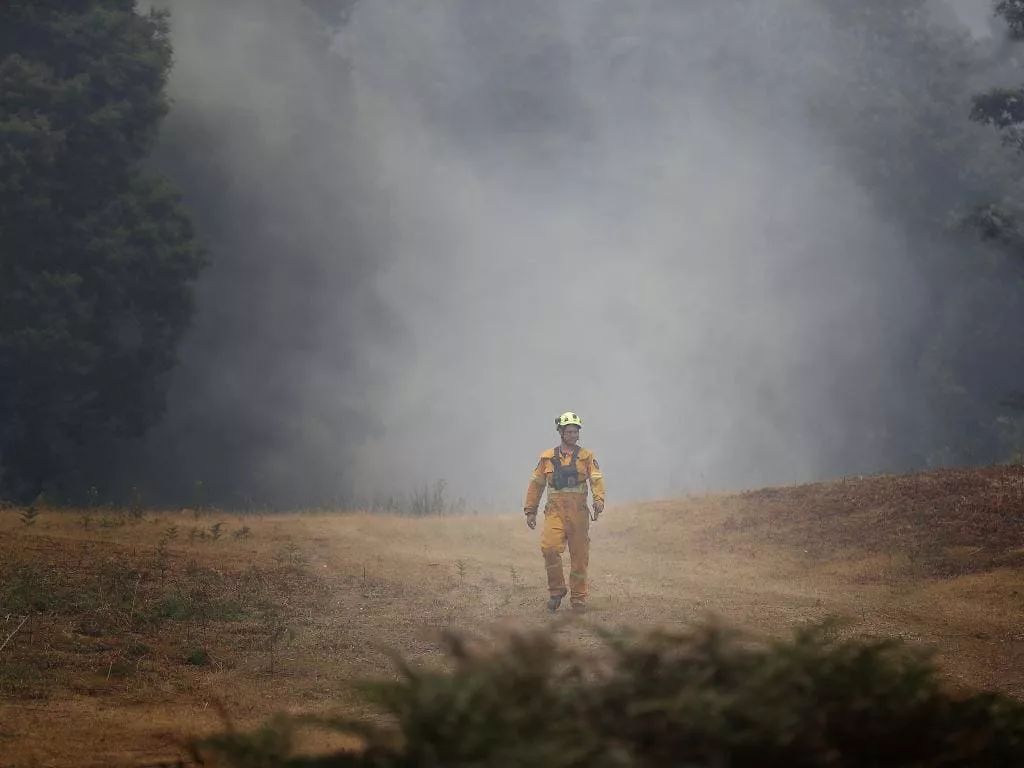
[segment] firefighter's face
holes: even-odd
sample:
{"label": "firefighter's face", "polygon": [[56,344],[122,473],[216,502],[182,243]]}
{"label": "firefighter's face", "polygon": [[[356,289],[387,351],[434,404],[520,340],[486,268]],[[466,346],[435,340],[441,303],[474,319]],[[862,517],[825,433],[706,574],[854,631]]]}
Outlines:
{"label": "firefighter's face", "polygon": [[569,425],[562,428],[561,432],[562,440],[566,445],[572,446],[577,443],[579,436],[579,427],[573,425]]}

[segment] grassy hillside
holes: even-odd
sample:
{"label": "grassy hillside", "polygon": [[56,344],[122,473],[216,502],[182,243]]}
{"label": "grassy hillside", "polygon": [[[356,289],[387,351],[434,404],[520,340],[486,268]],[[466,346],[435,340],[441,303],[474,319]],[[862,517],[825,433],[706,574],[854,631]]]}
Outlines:
{"label": "grassy hillside", "polygon": [[[440,663],[438,631],[451,628],[478,631],[539,626],[552,622],[543,609],[545,594],[537,533],[527,530],[520,516],[410,519],[352,514],[232,515],[211,512],[176,514],[42,511],[32,524],[23,523],[23,510],[0,511],[0,643],[21,626],[0,653],[0,764],[125,765],[178,755],[181,737],[220,729],[225,715],[238,725],[254,724],[276,711],[342,712],[371,720],[378,717],[353,690],[353,681],[392,674],[391,650],[422,664]],[[610,508],[592,532],[592,610],[583,621],[557,620],[560,639],[584,650],[596,643],[591,626],[686,625],[709,612],[764,634],[782,634],[797,624],[835,614],[848,617],[850,634],[901,637],[934,649],[952,684],[999,689],[1024,698],[1024,633],[1018,622],[1024,603],[1024,471],[1016,467],[853,480]],[[67,723],[61,738],[52,738],[55,717]]]}

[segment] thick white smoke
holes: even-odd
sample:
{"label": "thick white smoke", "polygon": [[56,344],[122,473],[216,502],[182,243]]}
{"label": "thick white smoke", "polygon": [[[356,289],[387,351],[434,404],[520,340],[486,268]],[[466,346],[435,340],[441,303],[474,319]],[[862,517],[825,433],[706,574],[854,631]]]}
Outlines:
{"label": "thick white smoke", "polygon": [[[207,226],[214,250],[251,237],[252,253],[214,265],[172,394],[167,424],[150,443],[151,462],[187,466],[186,474],[223,470],[236,494],[307,500],[403,493],[443,477],[452,493],[485,507],[516,508],[538,451],[555,443],[553,417],[572,408],[584,417],[583,443],[598,453],[613,501],[884,469],[906,453],[903,431],[924,438],[925,405],[901,387],[901,362],[923,300],[904,236],[888,211],[876,211],[836,147],[812,123],[817,108],[842,90],[858,50],[845,50],[819,3],[797,0],[742,3],[587,0],[362,0],[342,29],[328,29],[299,3],[171,2],[176,57],[173,125],[220,136],[213,155],[225,195],[247,199]],[[234,456],[223,461],[196,447],[206,433]]]}
{"label": "thick white smoke", "polygon": [[[415,343],[391,363],[397,385],[381,403],[383,432],[361,454],[358,476],[380,484],[396,464],[418,481],[446,476],[458,490],[515,499],[539,450],[556,441],[551,419],[562,410],[575,409],[585,417],[584,441],[602,457],[614,498],[662,495],[701,487],[803,480],[838,469],[872,469],[870,423],[886,350],[901,328],[889,325],[885,304],[913,305],[912,277],[900,272],[901,237],[877,221],[869,202],[802,123],[801,102],[784,93],[761,94],[714,72],[722,46],[747,46],[753,67],[771,67],[794,42],[785,15],[803,13],[802,29],[828,36],[828,27],[808,3],[776,2],[761,18],[647,2],[616,12],[613,3],[565,2],[555,10],[498,4],[474,11],[468,3],[434,3],[411,14],[406,3],[384,1],[360,6],[340,46],[354,66],[360,121],[391,200],[390,251],[396,259],[380,277],[380,290],[409,328]],[[813,71],[803,71],[805,94],[826,86]],[[531,41],[532,23],[545,31]]]}

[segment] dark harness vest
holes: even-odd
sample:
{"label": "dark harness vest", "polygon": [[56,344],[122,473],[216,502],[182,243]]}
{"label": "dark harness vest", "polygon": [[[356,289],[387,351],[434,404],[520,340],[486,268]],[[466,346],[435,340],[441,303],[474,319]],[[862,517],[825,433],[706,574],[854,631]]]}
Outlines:
{"label": "dark harness vest", "polygon": [[574,445],[572,455],[565,465],[561,464],[561,455],[560,446],[556,446],[552,458],[553,473],[552,478],[552,485],[555,490],[562,490],[566,488],[575,487],[580,484],[579,474],[577,470],[577,460],[579,452],[579,447]]}

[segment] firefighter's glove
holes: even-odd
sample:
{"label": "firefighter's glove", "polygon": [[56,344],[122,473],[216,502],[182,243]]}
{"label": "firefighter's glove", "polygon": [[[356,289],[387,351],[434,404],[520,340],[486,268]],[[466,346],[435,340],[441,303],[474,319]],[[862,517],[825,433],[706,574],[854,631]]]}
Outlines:
{"label": "firefighter's glove", "polygon": [[591,521],[597,521],[599,516],[603,513],[604,509],[604,502],[601,500],[595,500],[593,503],[593,509],[591,515]]}
{"label": "firefighter's glove", "polygon": [[527,526],[531,529],[535,529],[537,522],[537,511],[528,511],[526,514],[526,520]]}

